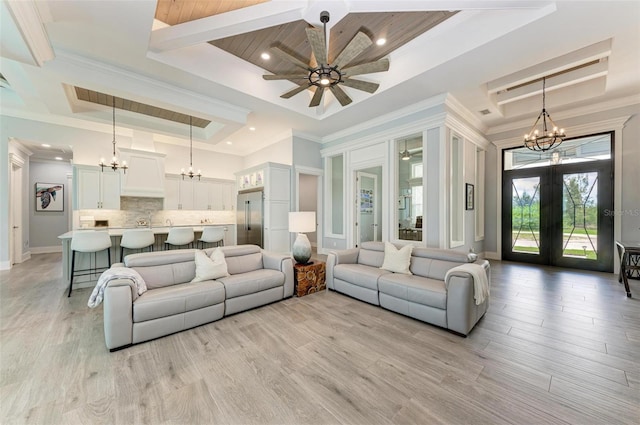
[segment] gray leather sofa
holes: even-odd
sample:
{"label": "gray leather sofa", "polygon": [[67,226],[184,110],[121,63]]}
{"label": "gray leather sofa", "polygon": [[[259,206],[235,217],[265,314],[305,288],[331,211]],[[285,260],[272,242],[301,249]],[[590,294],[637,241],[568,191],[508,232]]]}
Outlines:
{"label": "gray leather sofa", "polygon": [[[190,283],[195,276],[195,249],[188,249],[134,254],[126,256],[124,266],[135,269],[143,278],[149,290],[138,297],[136,286],[128,279],[118,279],[110,281],[105,289],[104,300],[104,328],[106,345],[111,351],[218,320],[226,316],[293,296],[294,287],[293,264],[290,257],[266,252],[256,245],[222,246],[230,276],[202,282]],[[111,267],[123,267],[121,263]],[[212,252],[208,248],[207,255]]]}
{"label": "gray leather sofa", "polygon": [[490,281],[490,266],[487,260],[476,260],[476,256],[454,251],[415,247],[412,252],[410,268],[412,275],[399,274],[380,269],[384,259],[384,242],[365,242],[358,248],[330,252],[327,261],[327,287],[355,298],[416,319],[442,327],[466,336],[485,313],[488,306],[488,297],[481,305],[476,305],[474,297],[474,283],[471,274],[464,272],[452,272],[445,282],[445,276],[449,270],[461,264],[475,262],[484,268]]}

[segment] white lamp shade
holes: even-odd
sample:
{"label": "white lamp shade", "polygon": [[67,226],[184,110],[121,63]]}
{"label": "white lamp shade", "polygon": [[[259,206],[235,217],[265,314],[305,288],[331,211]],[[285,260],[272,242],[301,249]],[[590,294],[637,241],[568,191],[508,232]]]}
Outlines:
{"label": "white lamp shade", "polygon": [[301,233],[316,232],[316,219],[315,212],[289,212],[289,231],[292,232]]}

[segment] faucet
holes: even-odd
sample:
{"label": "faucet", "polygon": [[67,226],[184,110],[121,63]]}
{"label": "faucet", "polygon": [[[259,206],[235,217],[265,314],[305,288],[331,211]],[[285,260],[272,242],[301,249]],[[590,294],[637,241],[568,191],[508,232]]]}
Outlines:
{"label": "faucet", "polygon": [[168,224],[171,228],[172,224],[172,221],[170,219],[166,219],[165,224]]}

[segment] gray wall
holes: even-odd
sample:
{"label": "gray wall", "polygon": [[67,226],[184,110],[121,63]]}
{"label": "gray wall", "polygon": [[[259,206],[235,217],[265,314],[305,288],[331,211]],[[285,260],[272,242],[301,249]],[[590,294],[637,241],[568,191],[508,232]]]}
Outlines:
{"label": "gray wall", "polygon": [[320,154],[321,144],[295,136],[294,135],[293,140],[292,154],[294,166],[302,166],[320,169],[322,168],[322,160]]}
{"label": "gray wall", "polygon": [[[30,161],[29,184],[30,190],[28,210],[29,208],[29,240],[31,249],[35,251],[39,248],[57,247],[60,246],[60,241],[57,237],[61,234],[69,230],[68,225],[71,212],[69,208],[69,197],[72,189],[68,184],[67,175],[72,173],[72,168],[70,164],[60,163]],[[35,184],[38,182],[53,183],[59,183],[64,184],[64,198],[65,208],[63,212],[47,212],[35,210]]]}
{"label": "gray wall", "polygon": [[[316,211],[316,221],[317,219],[317,213],[318,209],[317,200],[317,182],[320,177],[314,175],[300,174],[299,185],[299,211]],[[312,245],[316,244],[317,240],[317,232],[313,232],[311,233],[307,233],[308,238]]]}
{"label": "gray wall", "polygon": [[499,198],[501,189],[497,187],[498,182],[497,165],[501,160],[498,156],[500,152],[495,145],[489,145],[486,151],[485,162],[485,231],[484,248],[485,252],[497,253],[497,221],[496,204]]}
{"label": "gray wall", "polygon": [[636,114],[630,118],[623,130],[622,164],[621,229],[622,238],[626,240],[640,241],[640,189],[638,186],[640,183],[640,114]]}
{"label": "gray wall", "polygon": [[0,116],[0,149],[0,238],[0,269],[9,267],[9,225],[9,171],[8,140],[8,136],[4,131],[5,127],[4,122],[4,117]]}
{"label": "gray wall", "polygon": [[424,214],[423,231],[423,237],[425,237],[426,245],[429,247],[440,248],[439,230],[440,226],[439,217],[440,206],[439,199],[440,193],[444,189],[444,183],[440,181],[440,167],[446,166],[440,162],[440,128],[434,128],[427,131],[425,148],[426,156],[426,168],[423,173],[426,173],[426,196],[423,209]]}

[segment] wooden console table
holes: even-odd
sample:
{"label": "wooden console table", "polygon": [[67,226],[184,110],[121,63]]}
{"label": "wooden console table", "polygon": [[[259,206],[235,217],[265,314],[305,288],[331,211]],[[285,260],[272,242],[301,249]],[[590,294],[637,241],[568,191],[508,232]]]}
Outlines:
{"label": "wooden console table", "polygon": [[616,241],[617,249],[620,256],[620,269],[618,282],[624,282],[627,297],[631,297],[631,294],[629,286],[628,279],[640,279],[640,242]]}
{"label": "wooden console table", "polygon": [[305,265],[299,264],[294,264],[295,294],[299,297],[320,291],[326,289],[326,263],[321,261],[317,261]]}

